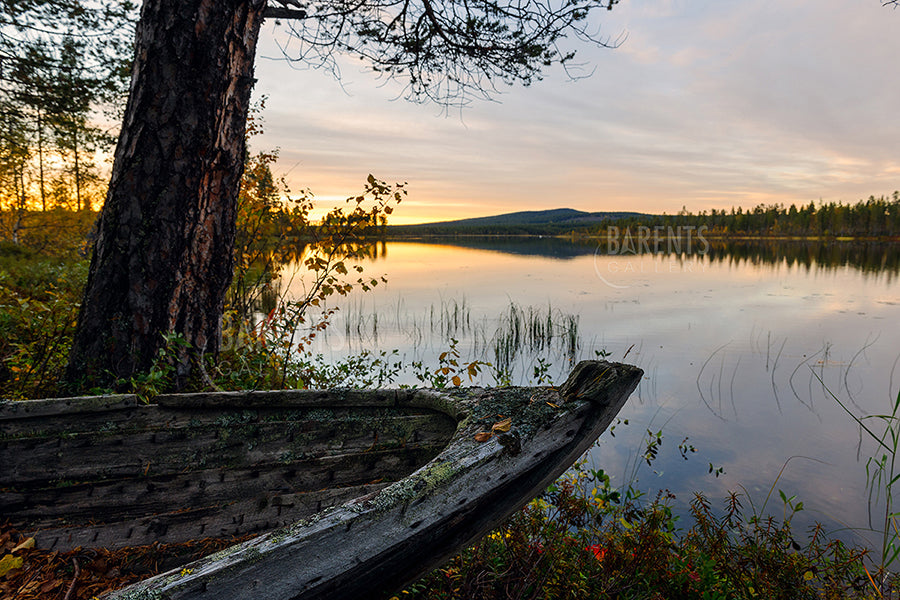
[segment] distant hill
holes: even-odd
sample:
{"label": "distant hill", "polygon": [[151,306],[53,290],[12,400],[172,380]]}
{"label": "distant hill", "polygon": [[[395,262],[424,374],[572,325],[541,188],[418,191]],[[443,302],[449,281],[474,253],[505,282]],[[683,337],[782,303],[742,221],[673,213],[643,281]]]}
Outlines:
{"label": "distant hill", "polygon": [[536,211],[521,211],[492,216],[421,224],[389,226],[388,233],[403,235],[468,234],[512,234],[551,235],[595,226],[601,222],[642,216],[642,213],[630,212],[588,212],[567,208]]}

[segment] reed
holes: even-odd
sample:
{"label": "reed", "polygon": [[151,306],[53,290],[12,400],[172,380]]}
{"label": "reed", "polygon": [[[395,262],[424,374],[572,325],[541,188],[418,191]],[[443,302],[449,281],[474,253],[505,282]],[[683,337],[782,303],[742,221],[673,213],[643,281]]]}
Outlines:
{"label": "reed", "polygon": [[420,313],[409,313],[401,299],[390,309],[373,308],[367,309],[358,303],[345,306],[341,313],[348,350],[378,342],[382,333],[384,339],[404,339],[416,360],[427,361],[432,354],[439,355],[452,341],[462,354],[483,364],[490,364],[495,383],[525,383],[532,368],[541,364],[545,373],[550,365],[558,366],[561,373],[578,359],[583,346],[578,315],[565,312],[548,304],[543,306],[523,305],[511,301],[498,315],[477,315],[465,297],[460,299],[443,299],[438,303],[433,303]]}
{"label": "reed", "polygon": [[[893,497],[893,488],[900,480],[900,463],[897,456],[900,451],[900,391],[890,405],[889,413],[858,416],[836,395],[827,387],[819,374],[813,371],[813,375],[819,380],[828,395],[859,425],[860,429],[875,445],[875,449],[866,462],[867,487],[870,517],[870,529],[878,534],[880,539],[880,546],[876,568],[872,583],[882,592],[889,588],[891,577],[891,567],[900,559],[900,526],[898,522],[899,512],[895,511]],[[876,509],[880,525],[875,525],[874,520]]]}

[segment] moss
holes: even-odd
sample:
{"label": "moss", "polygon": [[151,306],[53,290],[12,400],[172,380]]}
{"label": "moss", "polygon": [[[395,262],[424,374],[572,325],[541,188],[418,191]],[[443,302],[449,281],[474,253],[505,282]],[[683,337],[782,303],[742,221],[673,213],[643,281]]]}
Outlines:
{"label": "moss", "polygon": [[163,596],[161,592],[157,590],[148,590],[141,588],[142,589],[131,590],[127,590],[121,593],[113,592],[110,597],[115,600],[162,600]]}

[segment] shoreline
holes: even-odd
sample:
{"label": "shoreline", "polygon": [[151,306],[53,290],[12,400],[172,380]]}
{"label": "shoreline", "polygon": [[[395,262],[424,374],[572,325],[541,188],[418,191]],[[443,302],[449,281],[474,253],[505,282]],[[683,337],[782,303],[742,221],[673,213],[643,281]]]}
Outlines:
{"label": "shoreline", "polygon": [[[681,240],[702,238],[709,241],[724,242],[789,242],[850,243],[862,242],[867,243],[900,243],[900,235],[874,236],[843,236],[823,235],[807,236],[778,234],[774,235],[730,234],[703,232],[702,237],[694,229],[694,234],[689,236],[684,235],[678,236],[659,235],[653,238],[654,241]],[[572,242],[616,239],[622,237],[599,234],[568,233],[563,234],[495,233],[490,234],[457,232],[408,234],[387,232],[381,239],[392,241],[459,238],[474,239],[553,239]]]}

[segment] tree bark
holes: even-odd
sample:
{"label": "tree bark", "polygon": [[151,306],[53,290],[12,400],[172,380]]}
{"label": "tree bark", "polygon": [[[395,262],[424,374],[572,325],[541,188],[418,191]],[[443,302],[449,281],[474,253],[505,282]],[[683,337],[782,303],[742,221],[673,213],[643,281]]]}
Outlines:
{"label": "tree bark", "polygon": [[[103,211],[67,371],[67,383],[74,387],[104,385],[149,369],[169,332],[180,334],[196,352],[218,353],[224,297],[232,277],[236,203],[245,152],[244,133],[252,86],[255,51],[266,0],[145,0],[137,30],[134,69],[123,125],[115,153],[112,177]],[[187,367],[185,353],[179,363]]]}

